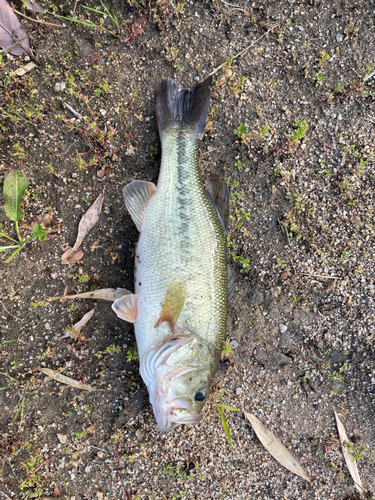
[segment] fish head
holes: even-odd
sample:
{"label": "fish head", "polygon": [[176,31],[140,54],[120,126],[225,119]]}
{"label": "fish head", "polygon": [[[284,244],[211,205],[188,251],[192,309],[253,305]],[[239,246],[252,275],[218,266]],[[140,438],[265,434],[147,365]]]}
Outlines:
{"label": "fish head", "polygon": [[215,351],[210,344],[194,335],[185,335],[169,339],[154,349],[148,352],[141,360],[141,373],[148,387],[151,402],[160,432],[167,433],[177,424],[195,424],[201,420],[201,413],[209,395],[212,379],[215,372]]}

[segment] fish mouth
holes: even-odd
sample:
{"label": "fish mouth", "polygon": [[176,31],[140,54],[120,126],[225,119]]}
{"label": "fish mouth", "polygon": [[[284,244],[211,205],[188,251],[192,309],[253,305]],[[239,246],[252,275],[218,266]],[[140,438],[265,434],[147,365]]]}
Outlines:
{"label": "fish mouth", "polygon": [[170,403],[165,402],[164,397],[160,394],[155,398],[154,411],[155,417],[158,425],[159,431],[164,434],[168,433],[175,424],[195,424],[201,420],[201,414],[194,412],[191,408],[191,403],[185,399],[178,399]]}

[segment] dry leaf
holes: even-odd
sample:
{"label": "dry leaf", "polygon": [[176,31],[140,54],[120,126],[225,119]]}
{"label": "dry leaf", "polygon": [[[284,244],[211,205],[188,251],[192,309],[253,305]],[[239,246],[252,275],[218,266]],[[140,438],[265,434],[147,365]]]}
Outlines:
{"label": "dry leaf", "polygon": [[92,309],[81,318],[81,320],[74,324],[72,328],[67,331],[66,332],[60,339],[60,340],[67,337],[75,338],[77,334],[84,325],[90,320],[93,315],[96,309]]}
{"label": "dry leaf", "polygon": [[346,433],[345,429],[335,410],[334,412],[339,436],[343,454],[350,474],[353,480],[358,491],[363,495],[364,490],[362,484],[359,474],[356,461],[353,456],[348,449],[348,448],[343,445],[344,441],[348,442],[349,440]]}
{"label": "dry leaf", "polygon": [[272,456],[282,465],[290,471],[311,483],[311,481],[308,477],[303,469],[298,462],[281,442],[270,430],[266,428],[260,420],[252,414],[244,412],[245,416],[250,422],[257,436],[263,445]]}
{"label": "dry leaf", "polygon": [[39,13],[42,14],[46,12],[46,10],[36,2],[33,0],[23,0],[27,8],[35,13]]}
{"label": "dry leaf", "polygon": [[73,325],[73,329],[76,331],[77,331],[85,325],[91,318],[94,314],[95,310],[95,308],[94,308],[84,315],[80,321]]}
{"label": "dry leaf", "polygon": [[83,251],[79,249],[70,248],[62,255],[61,262],[63,264],[70,264],[75,263],[82,259],[84,255]]}
{"label": "dry leaf", "polygon": [[27,229],[32,231],[35,225],[40,224],[41,224],[43,230],[49,232],[47,231],[51,231],[51,229],[47,229],[47,227],[51,222],[53,218],[53,216],[49,214],[42,214],[37,216],[34,220],[29,223],[31,224],[23,224],[19,227],[22,229]]}
{"label": "dry leaf", "polygon": [[137,20],[136,19],[132,25],[132,31],[134,36],[137,36],[141,34],[144,30],[147,23],[147,17],[145,16],[141,16]]}
{"label": "dry leaf", "polygon": [[54,297],[48,300],[56,300],[60,299],[64,303],[66,299],[81,298],[101,299],[113,302],[124,295],[132,294],[128,290],[120,288],[114,289],[109,288],[105,289],[95,290],[78,294],[60,297]]}
{"label": "dry leaf", "polygon": [[125,155],[130,156],[134,156],[136,153],[136,148],[134,146],[130,145],[129,146],[127,150],[126,149]]}
{"label": "dry leaf", "polygon": [[30,54],[30,49],[29,40],[27,35],[20,22],[7,1],[8,0],[0,0],[0,47],[6,48],[8,52],[14,55]]}
{"label": "dry leaf", "polygon": [[76,388],[83,390],[93,391],[96,390],[92,387],[88,385],[82,384],[81,383],[59,373],[56,373],[54,370],[46,368],[39,368],[39,372],[40,371],[52,379],[70,386]]}
{"label": "dry leaf", "polygon": [[17,76],[22,76],[36,67],[36,64],[33,62],[29,62],[29,63],[16,69],[13,73]]}
{"label": "dry leaf", "polygon": [[62,264],[67,264],[74,263],[83,258],[83,252],[79,249],[83,241],[83,240],[92,228],[98,221],[100,216],[104,198],[104,194],[100,194],[92,205],[89,209],[83,216],[79,224],[77,238],[73,248],[68,249],[63,255],[61,260]]}

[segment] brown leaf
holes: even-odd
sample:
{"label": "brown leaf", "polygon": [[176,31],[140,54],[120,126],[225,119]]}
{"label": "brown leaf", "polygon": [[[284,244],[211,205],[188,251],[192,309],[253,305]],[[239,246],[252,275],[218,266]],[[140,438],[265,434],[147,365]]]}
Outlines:
{"label": "brown leaf", "polygon": [[139,35],[143,32],[145,27],[147,23],[147,19],[146,16],[142,16],[136,20],[132,25],[132,31],[134,36],[138,36]]}
{"label": "brown leaf", "polygon": [[14,74],[17,76],[22,76],[36,67],[36,64],[33,62],[29,62],[28,64],[21,66],[14,71]]}
{"label": "brown leaf", "polygon": [[61,261],[62,264],[72,264],[77,262],[82,259],[84,255],[83,251],[78,248],[79,249],[74,249],[74,246],[73,248],[69,248],[62,256]]}
{"label": "brown leaf", "polygon": [[[128,295],[132,293],[127,290],[122,288],[113,289],[110,288],[106,289],[93,290],[89,292],[84,292],[79,294],[71,295],[65,295],[62,297],[54,297],[49,300],[55,300],[60,299],[62,303],[66,301],[66,299],[81,298],[85,299],[86,298],[107,300],[113,302],[124,295]],[[67,289],[66,287],[64,293],[66,293]]]}
{"label": "brown leaf", "polygon": [[93,315],[95,311],[95,308],[91,310],[82,317],[80,321],[73,325],[73,329],[76,331],[77,331],[81,328],[90,320]]}
{"label": "brown leaf", "polygon": [[28,37],[20,22],[7,1],[8,0],[0,0],[0,46],[8,50],[8,52],[14,55],[30,54],[30,46]]}
{"label": "brown leaf", "polygon": [[350,474],[355,484],[356,488],[360,493],[362,497],[364,491],[361,480],[359,474],[356,461],[351,453],[348,448],[343,445],[344,441],[349,442],[345,429],[336,412],[334,411],[339,436],[343,454]]}
{"label": "brown leaf", "polygon": [[82,259],[84,254],[80,247],[84,239],[93,226],[98,222],[100,215],[104,198],[104,194],[100,194],[92,205],[89,209],[83,216],[79,224],[77,238],[73,248],[70,248],[63,254],[61,262],[63,264],[69,264],[74,263]]}
{"label": "brown leaf", "polygon": [[81,384],[81,383],[59,373],[54,371],[54,370],[46,368],[39,368],[39,372],[40,371],[52,379],[56,380],[59,382],[69,385],[69,386],[83,390],[94,391],[95,389],[89,385]]}
{"label": "brown leaf", "polygon": [[283,466],[293,473],[301,477],[311,483],[311,481],[308,477],[303,469],[294,457],[274,434],[270,430],[266,428],[260,420],[252,414],[244,412],[245,416],[250,422],[257,436],[263,445],[272,456]]}
{"label": "brown leaf", "polygon": [[27,8],[35,13],[39,13],[42,14],[46,12],[46,10],[35,1],[33,0],[23,0]]}
{"label": "brown leaf", "polygon": [[54,491],[53,493],[54,497],[58,497],[61,496],[61,492],[59,488],[56,486],[55,485]]}

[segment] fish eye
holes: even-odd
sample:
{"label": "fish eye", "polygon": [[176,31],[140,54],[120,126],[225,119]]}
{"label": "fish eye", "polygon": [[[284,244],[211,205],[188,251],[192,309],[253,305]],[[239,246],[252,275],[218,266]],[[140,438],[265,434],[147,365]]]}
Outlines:
{"label": "fish eye", "polygon": [[195,400],[197,401],[201,401],[205,398],[206,394],[205,391],[198,391],[195,395]]}

